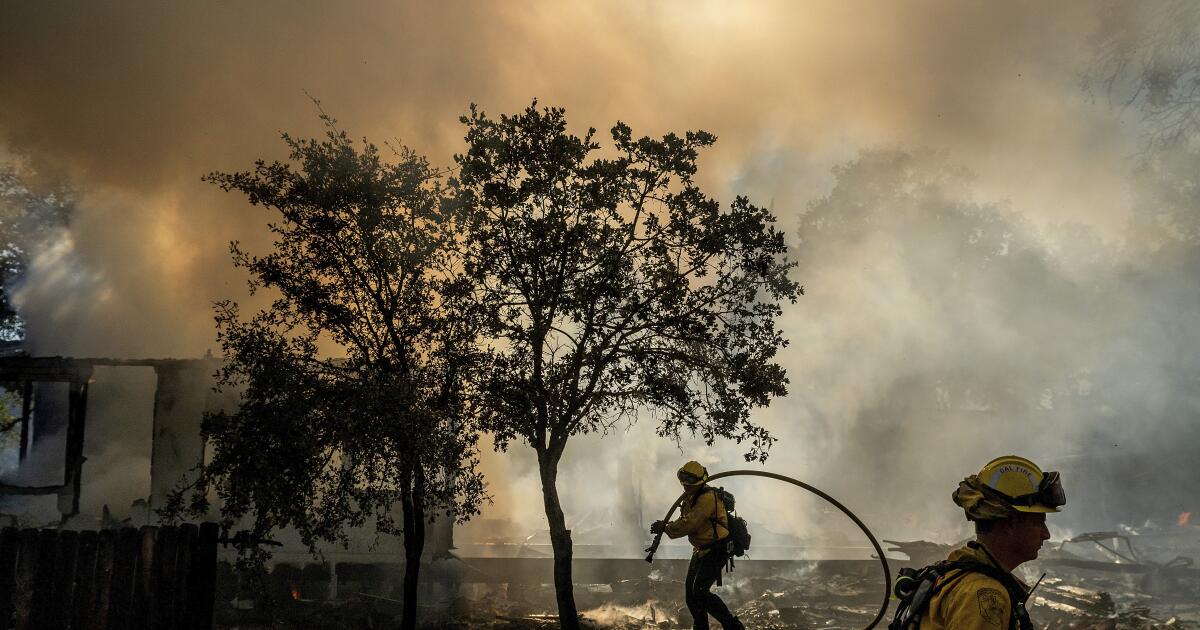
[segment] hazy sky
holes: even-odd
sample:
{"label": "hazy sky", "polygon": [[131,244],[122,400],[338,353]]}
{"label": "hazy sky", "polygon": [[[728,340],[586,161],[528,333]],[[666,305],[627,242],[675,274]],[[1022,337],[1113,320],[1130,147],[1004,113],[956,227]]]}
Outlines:
{"label": "hazy sky", "polygon": [[[208,302],[242,288],[228,262],[227,241],[259,238],[263,215],[198,180],[207,171],[247,168],[255,158],[280,156],[280,131],[308,134],[318,130],[310,93],[351,132],[379,141],[398,138],[443,165],[462,147],[459,117],[473,101],[491,113],[513,111],[531,100],[565,106],[573,123],[605,130],[620,118],[644,134],[704,127],[721,138],[702,166],[704,179],[719,197],[747,191],[789,221],[830,185],[829,168],[865,146],[926,146],[943,149],[977,174],[980,195],[1010,200],[1038,221],[1083,221],[1115,236],[1124,221],[1129,132],[1105,103],[1091,104],[1077,80],[1095,22],[1093,3],[821,2],[555,2],[497,3],[302,2],[214,3],[2,3],[0,18],[0,146],[66,176],[86,193],[71,231],[75,277],[64,277],[47,268],[25,298],[26,312],[55,317],[55,334],[33,325],[32,338],[45,352],[191,356],[212,346]],[[135,335],[124,331],[130,316],[146,322]]]}
{"label": "hazy sky", "polygon": [[[244,3],[78,2],[0,2],[0,156],[9,155],[73,183],[83,195],[67,233],[41,253],[18,296],[36,352],[82,356],[197,356],[214,347],[211,301],[243,295],[243,277],[229,264],[228,241],[263,244],[266,213],[199,180],[205,172],[249,168],[255,158],[282,158],[281,131],[303,136],[320,132],[311,95],[354,136],[402,141],[444,166],[463,145],[459,117],[473,101],[492,114],[515,111],[531,101],[564,106],[573,125],[606,130],[619,119],[645,135],[702,128],[720,137],[702,161],[701,182],[722,201],[740,193],[773,208],[791,232],[811,204],[831,193],[833,169],[867,149],[928,149],[967,173],[962,197],[1021,213],[1039,239],[1081,226],[1116,247],[1133,212],[1132,157],[1138,149],[1137,119],[1080,88],[1102,8],[1093,2],[723,2],[314,2],[288,1]],[[851,405],[829,403],[824,413],[864,413],[872,393],[892,387],[904,362],[893,348],[874,373],[837,367],[834,341],[856,338],[855,319],[841,316],[880,304],[855,302],[854,288],[839,282],[804,299],[817,302],[807,314],[792,311],[794,341],[783,360],[800,378],[861,383],[837,394],[865,398]],[[954,305],[920,303],[910,292],[890,303],[902,317],[896,335],[937,325],[925,318]],[[854,251],[844,279],[871,267],[875,250]],[[904,343],[866,344],[862,365],[873,362],[870,352]],[[962,460],[978,459],[990,446],[977,444]],[[829,417],[813,419],[815,432],[828,431]],[[773,419],[804,406],[797,403],[772,412]]]}

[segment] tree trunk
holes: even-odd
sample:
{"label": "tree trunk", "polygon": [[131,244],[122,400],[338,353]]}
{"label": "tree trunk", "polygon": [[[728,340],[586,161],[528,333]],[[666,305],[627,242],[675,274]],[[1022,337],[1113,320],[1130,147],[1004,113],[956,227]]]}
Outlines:
{"label": "tree trunk", "polygon": [[538,458],[545,510],[548,521],[554,557],[554,581],[559,614],[560,626],[567,630],[578,630],[579,622],[577,610],[573,594],[572,561],[573,552],[570,530],[566,529],[565,518],[559,499],[556,485],[557,469],[562,452],[561,449],[545,451],[538,449]]}
{"label": "tree trunk", "polygon": [[404,481],[401,492],[401,502],[403,514],[403,540],[405,551],[405,560],[401,630],[415,630],[420,566],[425,539],[425,526],[422,485],[425,481],[419,472],[414,479]]}

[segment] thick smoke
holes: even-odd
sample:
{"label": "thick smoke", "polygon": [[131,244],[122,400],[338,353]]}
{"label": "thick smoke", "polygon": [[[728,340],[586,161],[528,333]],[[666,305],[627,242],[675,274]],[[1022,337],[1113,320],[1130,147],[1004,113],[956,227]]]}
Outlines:
{"label": "thick smoke", "polygon": [[[1102,529],[1190,509],[1196,499],[1181,464],[1194,444],[1196,366],[1189,338],[1198,313],[1192,158],[1174,153],[1135,170],[1144,120],[1089,97],[1079,80],[1094,60],[1093,36],[1112,21],[1111,9],[1088,3],[727,3],[714,1],[611,4],[580,2],[465,4],[262,2],[248,6],[123,3],[7,4],[0,17],[0,155],[28,156],[72,182],[79,196],[69,229],[38,256],[17,296],[34,352],[46,354],[195,357],[214,346],[210,303],[221,298],[244,299],[243,278],[229,264],[228,240],[264,247],[265,213],[198,181],[207,171],[246,169],[255,158],[280,158],[279,131],[308,136],[319,131],[309,92],[353,134],[399,139],[443,165],[462,147],[458,117],[472,100],[492,114],[513,111],[535,97],[567,108],[569,121],[604,129],[620,118],[642,134],[704,127],[722,139],[701,165],[705,188],[727,201],[736,192],[772,207],[788,230],[808,296],[786,314],[791,395],[760,415],[781,440],[767,467],[810,480],[844,498],[889,537],[955,537],[964,530],[947,496],[958,479],[1001,452],[1023,452],[1065,472],[1072,504],[1056,521],[1064,529]],[[689,457],[721,470],[741,465],[737,447],[655,442],[645,421],[629,433],[572,445],[561,480],[569,515],[618,507],[617,478],[630,474],[647,520],[668,505],[677,488],[670,473]],[[860,544],[844,522],[801,494],[732,481],[746,511],[783,533]],[[542,510],[530,453],[518,452],[487,461],[497,499],[493,512],[536,529]]]}
{"label": "thick smoke", "polygon": [[[263,244],[262,214],[198,181],[206,171],[245,168],[254,158],[279,156],[278,132],[312,133],[318,126],[306,90],[353,131],[378,140],[397,137],[443,165],[462,144],[458,117],[473,100],[492,113],[515,110],[534,96],[566,106],[573,122],[605,128],[621,118],[646,133],[701,127],[723,137],[702,171],[710,186],[726,198],[747,164],[759,164],[762,155],[798,156],[821,172],[865,145],[891,143],[948,146],[979,175],[981,190],[1037,208],[1035,220],[1079,220],[1111,232],[1121,226],[1122,159],[1130,148],[1105,107],[1090,107],[1075,81],[1095,12],[1090,5],[915,3],[880,5],[770,3],[733,6],[721,2],[593,5],[585,3],[403,5],[398,3],[257,3],[249,7],[126,2],[6,5],[0,29],[0,143],[58,169],[78,186],[82,196],[72,230],[23,295],[33,346],[42,353],[197,356],[213,345],[209,302],[242,293],[241,278],[228,263],[226,244],[231,238]],[[785,215],[796,216],[817,192],[793,187],[813,176],[784,169],[755,184]],[[62,309],[62,295],[71,295],[82,307]]]}
{"label": "thick smoke", "polygon": [[[262,213],[198,180],[205,172],[246,168],[255,157],[279,158],[281,130],[303,135],[318,131],[311,93],[351,131],[379,141],[396,137],[443,165],[462,147],[458,117],[473,100],[492,113],[515,110],[534,97],[565,107],[575,124],[606,128],[620,118],[644,134],[703,127],[723,138],[701,171],[709,187],[727,199],[735,183],[751,184],[791,222],[820,190],[798,188],[866,144],[945,145],[979,174],[981,190],[1038,208],[1035,220],[1079,220],[1110,233],[1122,224],[1123,159],[1130,147],[1106,107],[1091,106],[1075,81],[1095,12],[1089,5],[1029,5],[774,3],[734,6],[719,2],[594,5],[585,3],[403,5],[398,3],[256,3],[253,7],[126,3],[5,6],[0,32],[0,148],[37,159],[72,181],[82,194],[71,230],[32,276],[21,306],[31,321],[30,342],[39,353],[198,356],[214,344],[208,305],[214,300],[243,294],[242,278],[228,262],[228,240],[265,244]],[[768,162],[785,167],[748,182],[746,170]],[[63,309],[63,295],[71,295],[77,306]]]}
{"label": "thick smoke", "polygon": [[950,531],[961,521],[947,499],[956,482],[994,455],[1016,451],[1065,474],[1072,498],[1070,512],[1052,520],[1061,528],[1105,529],[1115,524],[1169,519],[1200,498],[1187,484],[1184,463],[1197,442],[1190,380],[1200,373],[1185,337],[1165,333],[1200,317],[1194,299],[1174,299],[1163,309],[1162,296],[1194,295],[1193,278],[1169,258],[1194,256],[1194,241],[1162,242],[1152,269],[1130,262],[1152,256],[1142,243],[1129,238],[1123,251],[1106,244],[1084,225],[1062,225],[1039,230],[1020,208],[976,199],[970,177],[942,154],[874,150],[835,170],[837,185],[804,215],[796,250],[810,292],[791,322],[797,349],[791,371],[798,388],[788,406],[803,422],[817,467],[812,474],[844,486],[899,537]]}

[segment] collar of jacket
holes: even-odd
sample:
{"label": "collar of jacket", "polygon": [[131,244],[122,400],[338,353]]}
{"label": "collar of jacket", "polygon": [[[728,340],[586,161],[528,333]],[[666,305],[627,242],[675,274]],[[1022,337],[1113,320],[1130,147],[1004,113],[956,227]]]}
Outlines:
{"label": "collar of jacket", "polygon": [[967,543],[966,548],[960,551],[978,561],[997,568],[1009,574],[1024,591],[1028,592],[1030,586],[1010,571],[1005,571],[985,545],[977,540],[972,540]]}

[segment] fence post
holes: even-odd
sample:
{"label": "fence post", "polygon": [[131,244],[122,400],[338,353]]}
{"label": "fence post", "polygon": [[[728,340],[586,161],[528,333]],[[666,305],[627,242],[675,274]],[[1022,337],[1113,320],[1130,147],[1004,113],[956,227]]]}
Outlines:
{"label": "fence post", "polygon": [[152,624],[153,628],[174,628],[177,620],[175,613],[176,599],[180,596],[176,591],[176,568],[177,564],[179,531],[178,527],[162,527],[157,534],[154,560],[155,590],[155,607]]}
{"label": "fence post", "polygon": [[4,527],[0,532],[0,626],[6,628],[11,627],[13,618],[13,596],[15,584],[19,543],[18,538],[18,530],[13,527]]}
{"label": "fence post", "polygon": [[173,618],[177,624],[182,624],[192,618],[193,613],[191,593],[194,587],[194,583],[190,574],[194,555],[194,550],[198,536],[198,529],[196,525],[188,523],[180,526],[178,533],[174,596],[174,605]]}
{"label": "fence post", "polygon": [[73,599],[75,595],[75,574],[78,560],[77,553],[79,533],[71,530],[59,531],[52,562],[55,568],[52,588],[50,592],[51,610],[49,627],[58,628],[65,628],[69,626]]}
{"label": "fence post", "polygon": [[38,531],[34,529],[22,529],[18,535],[18,545],[16,569],[12,595],[14,613],[13,618],[13,627],[17,630],[26,630],[32,628],[33,616],[34,592],[36,580],[37,566]]}
{"label": "fence post", "polygon": [[156,628],[154,622],[157,609],[157,574],[159,567],[157,551],[157,542],[158,528],[151,526],[143,526],[140,530],[140,560],[137,573],[137,581],[135,589],[135,599],[138,604],[134,607],[138,618],[131,620],[131,627],[138,628]]}
{"label": "fence post", "polygon": [[70,607],[68,628],[81,629],[86,628],[95,608],[95,598],[98,591],[96,583],[97,577],[97,565],[98,533],[94,531],[83,531],[79,533],[74,576],[74,595]]}
{"label": "fence post", "polygon": [[214,523],[206,523],[200,525],[196,546],[192,559],[191,576],[192,587],[189,592],[193,602],[192,610],[193,628],[197,630],[208,630],[212,628],[214,605],[216,573],[216,559],[219,527]]}
{"label": "fence post", "polygon": [[116,532],[112,530],[101,530],[97,535],[96,565],[93,584],[95,604],[87,621],[89,630],[107,630],[110,612],[112,596],[112,585],[116,548]]}
{"label": "fence post", "polygon": [[136,617],[135,585],[137,581],[141,542],[141,537],[138,531],[132,528],[123,528],[118,532],[110,595],[109,629],[124,629],[129,627]]}
{"label": "fence post", "polygon": [[47,627],[54,612],[54,602],[52,594],[57,568],[55,564],[55,557],[59,538],[57,530],[43,529],[38,531],[36,568],[32,606],[32,619],[33,627],[38,628]]}

